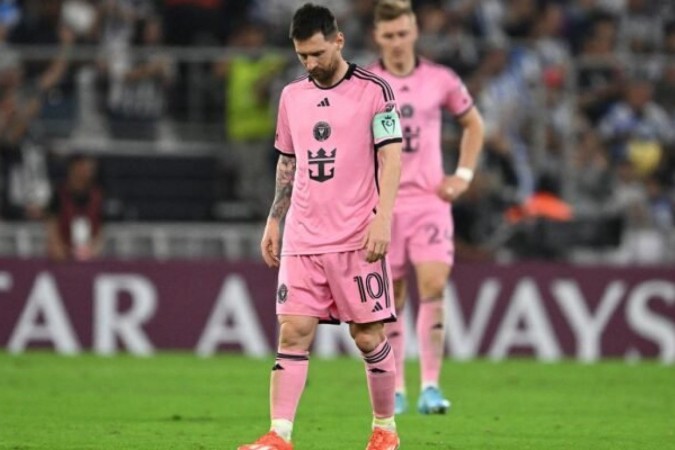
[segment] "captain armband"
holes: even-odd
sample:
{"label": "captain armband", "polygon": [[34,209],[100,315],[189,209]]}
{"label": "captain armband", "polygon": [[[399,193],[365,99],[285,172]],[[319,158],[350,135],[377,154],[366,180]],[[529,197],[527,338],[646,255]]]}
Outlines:
{"label": "captain armband", "polygon": [[402,137],[400,121],[396,110],[391,110],[393,111],[381,112],[376,114],[373,119],[372,128],[375,142],[379,143],[381,142],[394,140],[399,141]]}

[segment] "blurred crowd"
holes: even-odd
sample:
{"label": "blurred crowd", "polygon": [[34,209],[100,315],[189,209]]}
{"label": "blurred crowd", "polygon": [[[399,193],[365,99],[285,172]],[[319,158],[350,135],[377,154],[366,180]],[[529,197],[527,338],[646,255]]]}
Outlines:
{"label": "blurred crowd", "polygon": [[[469,192],[454,206],[458,251],[465,258],[490,258],[498,248],[510,247],[516,256],[563,257],[577,243],[600,249],[625,244],[627,233],[634,230],[648,231],[639,248],[650,258],[667,257],[675,213],[675,1],[660,0],[413,0],[420,31],[419,54],[451,67],[463,78],[486,120],[487,139],[481,169]],[[274,160],[272,145],[277,96],[284,83],[302,72],[292,53],[286,30],[293,12],[305,0],[0,0],[0,143],[1,217],[6,220],[35,220],[50,217],[56,187],[65,177],[66,160],[52,154],[54,140],[72,142],[71,151],[87,151],[85,143],[95,139],[116,142],[186,142],[205,141],[221,143],[223,171],[231,189],[224,197],[250,202],[251,218],[263,217],[271,196]],[[370,33],[374,0],[314,0],[332,8],[347,39],[347,59],[366,65],[378,58]],[[449,117],[443,135],[449,172],[453,168],[459,132]]]}

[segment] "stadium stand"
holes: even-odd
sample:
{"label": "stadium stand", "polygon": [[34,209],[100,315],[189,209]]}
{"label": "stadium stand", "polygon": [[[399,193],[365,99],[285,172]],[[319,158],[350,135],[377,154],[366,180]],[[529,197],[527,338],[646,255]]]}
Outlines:
{"label": "stadium stand", "polygon": [[[0,256],[36,256],[45,255],[41,221],[55,186],[62,180],[67,155],[87,152],[99,161],[99,182],[105,191],[106,257],[257,257],[256,242],[273,176],[274,156],[268,136],[241,139],[230,126],[248,111],[273,114],[281,86],[301,72],[278,21],[302,2],[265,0],[228,1],[74,0],[0,0]],[[486,155],[470,192],[456,206],[458,258],[504,260],[527,258],[554,258],[587,262],[644,263],[675,262],[675,11],[672,2],[540,0],[413,0],[420,19],[420,52],[454,68],[466,81],[487,121]],[[508,224],[504,212],[527,201],[543,173],[560,183],[560,196],[574,211],[573,222]],[[365,64],[375,59],[369,36],[373,1],[362,0],[331,1],[348,36],[346,54],[350,60]],[[458,133],[449,117],[444,135],[447,168],[453,168]],[[239,82],[257,89],[242,103],[229,70],[232,61],[243,61]],[[266,65],[269,75],[247,80],[246,71],[267,55],[279,59]]]}

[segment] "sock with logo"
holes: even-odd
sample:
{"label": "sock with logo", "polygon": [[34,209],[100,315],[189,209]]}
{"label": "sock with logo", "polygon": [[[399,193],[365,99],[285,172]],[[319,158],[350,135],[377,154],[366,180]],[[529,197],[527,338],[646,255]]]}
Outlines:
{"label": "sock with logo", "polygon": [[373,350],[368,353],[363,353],[366,369],[367,380],[371,403],[373,410],[374,417],[380,419],[386,419],[394,416],[395,378],[395,364],[394,355],[390,345],[386,339]]}
{"label": "sock with logo", "polygon": [[290,441],[293,423],[299,402],[304,389],[307,377],[309,354],[305,351],[301,352],[286,350],[279,350],[272,371],[270,385],[270,404],[272,423],[271,429],[275,431],[285,440]]}

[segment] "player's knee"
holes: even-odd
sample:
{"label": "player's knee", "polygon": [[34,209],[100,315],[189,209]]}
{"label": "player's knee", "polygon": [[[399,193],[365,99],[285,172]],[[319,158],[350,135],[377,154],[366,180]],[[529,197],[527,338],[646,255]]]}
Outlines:
{"label": "player's knee", "polygon": [[447,277],[430,277],[421,281],[419,286],[420,292],[422,299],[438,299],[442,298],[446,285],[447,281]]}
{"label": "player's knee", "polygon": [[280,348],[290,350],[297,350],[304,351],[309,349],[313,334],[313,327],[306,324],[300,324],[292,322],[285,322],[280,325],[279,340],[279,344]]}
{"label": "player's knee", "polygon": [[376,327],[378,328],[360,329],[354,329],[352,332],[352,336],[356,345],[362,353],[369,353],[376,349],[385,338],[383,327]]}

